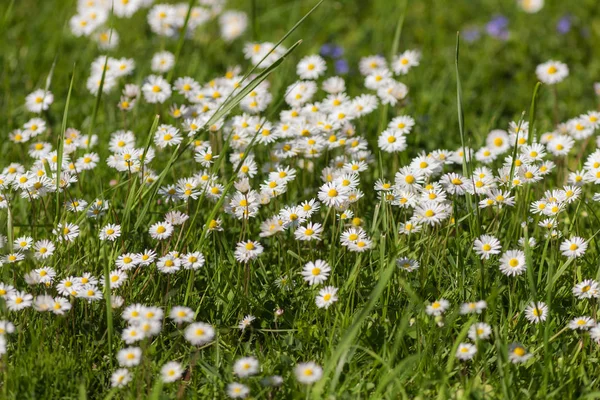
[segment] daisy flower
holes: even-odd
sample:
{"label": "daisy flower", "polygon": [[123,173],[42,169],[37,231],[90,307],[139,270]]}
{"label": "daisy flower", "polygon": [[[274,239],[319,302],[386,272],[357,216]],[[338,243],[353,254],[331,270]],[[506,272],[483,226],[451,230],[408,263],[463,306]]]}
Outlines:
{"label": "daisy flower", "polygon": [[238,325],[238,328],[243,331],[250,326],[252,322],[257,318],[252,315],[246,315],[240,322]]}
{"label": "daisy flower", "polygon": [[310,222],[305,226],[300,226],[294,233],[296,239],[302,241],[307,241],[314,240],[319,241],[321,240],[321,236],[323,229],[322,225],[318,223],[314,223]]}
{"label": "daisy flower", "polygon": [[173,68],[175,61],[175,56],[171,52],[167,51],[163,51],[154,54],[151,60],[151,68],[153,72],[158,73],[164,73],[168,71]]}
{"label": "daisy flower", "polygon": [[314,262],[308,262],[304,267],[301,273],[305,280],[311,285],[320,284],[327,280],[331,270],[331,268],[327,262],[319,259]]}
{"label": "daisy flower", "polygon": [[171,383],[176,381],[180,379],[184,371],[182,366],[179,362],[171,361],[162,366],[160,371],[162,380],[166,383]]}
{"label": "daisy flower", "polygon": [[22,291],[15,291],[8,293],[6,297],[5,296],[7,308],[11,311],[18,311],[31,306],[33,302],[33,295],[29,294]]}
{"label": "daisy flower", "polygon": [[482,323],[475,323],[469,328],[468,335],[469,338],[474,341],[481,340],[487,340],[491,335],[491,328],[489,324],[481,322]]}
{"label": "daisy flower", "polygon": [[583,238],[577,237],[573,237],[562,242],[560,246],[561,253],[562,251],[563,256],[577,258],[581,257],[585,254],[588,244]]}
{"label": "daisy flower", "polygon": [[383,151],[389,153],[401,152],[407,149],[406,138],[401,133],[395,130],[388,129],[381,133],[378,139],[378,147]]}
{"label": "daisy flower", "polygon": [[115,371],[111,376],[111,386],[116,388],[125,387],[132,379],[131,373],[130,373],[128,369],[124,368],[120,368]]}
{"label": "daisy flower", "polygon": [[477,352],[477,348],[472,344],[468,343],[460,343],[457,349],[456,355],[456,359],[457,358],[461,360],[469,360],[473,358]]}
{"label": "daisy flower", "polygon": [[308,362],[300,363],[294,368],[294,373],[299,383],[306,384],[311,384],[316,382],[321,379],[323,371],[321,367],[317,364],[311,361],[312,362]]}
{"label": "daisy flower", "polygon": [[481,300],[476,302],[465,303],[461,305],[460,313],[463,314],[468,314],[475,313],[480,314],[486,307],[487,309],[487,304],[485,300]]}
{"label": "daisy flower", "polygon": [[215,334],[215,330],[211,325],[201,322],[200,322],[190,324],[185,330],[184,333],[185,339],[193,345],[197,346],[201,346],[210,342],[214,339]]}
{"label": "daisy flower", "polygon": [[496,238],[492,236],[488,235],[482,235],[481,237],[475,240],[473,248],[476,253],[484,260],[489,259],[492,255],[499,254],[501,250],[501,246],[500,241]]}
{"label": "daisy flower", "polygon": [[428,315],[439,316],[441,315],[449,308],[450,304],[447,300],[443,299],[441,299],[433,302],[426,307],[426,312]]}
{"label": "daisy flower", "polygon": [[338,289],[334,287],[330,286],[326,286],[320,290],[315,300],[318,308],[324,308],[326,309],[338,300],[337,293]]}
{"label": "daisy flower", "polygon": [[551,60],[542,64],[541,64],[536,67],[536,73],[537,77],[542,83],[552,85],[560,82],[564,80],[569,74],[569,70],[567,65],[561,62]]}
{"label": "daisy flower", "polygon": [[141,360],[142,352],[141,348],[137,347],[128,347],[120,350],[117,354],[117,359],[121,367],[131,367],[139,365]]}
{"label": "daisy flower", "polygon": [[158,240],[163,240],[169,238],[172,234],[174,229],[172,225],[165,221],[163,222],[159,222],[152,225],[149,229],[149,233],[152,238]]}
{"label": "daisy flower", "polygon": [[407,258],[400,258],[396,260],[396,265],[401,269],[407,272],[412,272],[418,269],[419,268],[419,264],[416,260]]}
{"label": "daisy flower", "polygon": [[163,103],[170,97],[172,92],[170,84],[166,80],[160,76],[155,75],[151,75],[147,77],[147,78],[141,89],[145,99],[149,103]]}
{"label": "daisy flower", "polygon": [[349,189],[338,184],[334,182],[326,182],[320,189],[318,195],[319,200],[324,204],[329,207],[339,207],[348,200],[348,195]]}
{"label": "daisy flower", "polygon": [[250,394],[250,390],[246,385],[236,382],[232,382],[227,385],[227,395],[231,398],[245,398]]}
{"label": "daisy flower", "polygon": [[573,319],[569,322],[568,327],[573,330],[587,330],[596,325],[595,321],[591,318],[586,316],[582,316]]}
{"label": "daisy flower", "polygon": [[26,106],[29,111],[33,113],[40,113],[48,109],[54,100],[54,95],[50,92],[42,89],[38,89],[26,96]]}
{"label": "daisy flower", "polygon": [[99,236],[100,240],[102,240],[115,241],[121,234],[121,226],[119,225],[113,224],[109,224],[104,227],[100,230]]}
{"label": "daisy flower", "polygon": [[169,314],[169,318],[171,318],[174,322],[179,324],[185,322],[192,322],[194,318],[194,311],[187,307],[180,306],[176,306],[171,309]]}
{"label": "daisy flower", "polygon": [[511,362],[515,364],[527,362],[525,361],[529,360],[532,356],[532,354],[528,353],[524,346],[519,343],[512,343],[508,349],[508,357]]}
{"label": "daisy flower", "polygon": [[249,240],[247,241],[239,242],[236,247],[235,253],[235,257],[239,262],[243,262],[245,263],[256,258],[261,255],[264,249],[260,243],[256,241]]}
{"label": "daisy flower", "polygon": [[525,270],[527,266],[525,260],[525,255],[523,251],[519,250],[509,250],[504,253],[500,259],[500,271],[504,274],[508,276],[514,276],[521,275]]}
{"label": "daisy flower", "polygon": [[301,79],[316,79],[324,73],[326,69],[326,64],[322,57],[315,55],[311,55],[305,57],[301,59],[297,66],[297,73]]}
{"label": "daisy flower", "polygon": [[579,299],[583,299],[596,298],[600,297],[600,288],[599,283],[593,280],[589,279],[581,282],[574,286],[572,291],[575,297]]}
{"label": "daisy flower", "polygon": [[548,315],[548,307],[545,303],[541,302],[531,303],[525,310],[525,316],[529,321],[533,323],[537,323],[545,321]]}
{"label": "daisy flower", "polygon": [[421,56],[421,52],[414,50],[407,50],[396,57],[395,57],[392,63],[391,67],[395,74],[400,75],[406,75],[411,68],[419,65]]}
{"label": "daisy flower", "polygon": [[253,357],[244,357],[235,361],[233,368],[233,373],[238,376],[242,378],[251,376],[257,374],[259,371],[259,363],[257,359]]}

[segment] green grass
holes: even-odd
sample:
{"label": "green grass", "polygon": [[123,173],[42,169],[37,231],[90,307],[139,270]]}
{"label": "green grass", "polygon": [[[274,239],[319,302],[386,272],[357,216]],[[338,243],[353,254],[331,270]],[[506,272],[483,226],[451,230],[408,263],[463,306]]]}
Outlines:
{"label": "green grass", "polygon": [[[556,87],[560,122],[600,107],[592,85],[600,79],[600,11],[595,0],[549,3],[537,14],[526,14],[511,0],[456,1],[428,0],[322,1],[295,0],[229,1],[226,8],[246,11],[250,22],[243,36],[229,44],[220,37],[217,19],[209,21],[189,37],[170,39],[151,33],[144,9],[129,19],[111,17],[109,23],[121,37],[119,46],[103,53],[90,38],[72,36],[68,22],[76,10],[76,1],[4,1],[0,5],[0,122],[0,170],[15,162],[31,168],[28,145],[10,142],[8,134],[34,117],[24,106],[27,94],[47,84],[55,103],[41,115],[49,128],[40,138],[62,154],[69,126],[99,137],[94,150],[102,158],[95,170],[82,172],[68,190],[31,201],[10,188],[0,192],[11,204],[0,211],[0,235],[9,239],[0,256],[8,254],[14,238],[54,239],[57,250],[46,262],[36,261],[29,252],[22,262],[0,266],[0,281],[35,295],[56,295],[55,282],[90,271],[96,277],[108,276],[120,254],[155,249],[157,253],[201,251],[207,264],[197,271],[182,270],[173,275],[161,274],[154,265],[129,272],[127,282],[113,293],[124,297],[124,307],[112,309],[109,289],[98,302],[71,298],[73,308],[62,317],[28,308],[15,313],[0,299],[0,318],[14,322],[17,332],[7,336],[7,352],[0,361],[1,399],[225,398],[228,383],[241,382],[249,386],[252,398],[375,399],[417,398],[600,398],[599,348],[586,332],[564,329],[571,319],[584,315],[597,318],[598,300],[577,300],[572,293],[573,286],[585,279],[600,279],[599,208],[592,198],[597,186],[585,184],[580,197],[556,218],[563,237],[579,236],[590,242],[585,256],[573,260],[560,255],[561,239],[547,240],[528,208],[548,190],[563,188],[566,173],[580,169],[596,147],[595,135],[589,142],[578,141],[567,158],[554,159],[558,167],[541,182],[512,189],[516,206],[478,210],[479,196],[447,196],[452,219],[409,236],[398,234],[399,228],[413,213],[378,200],[373,187],[378,178],[393,181],[395,172],[423,152],[483,146],[490,129],[507,129],[510,121],[535,126],[536,137],[555,128],[553,86],[536,86],[535,66],[552,58],[567,63],[571,75]],[[263,79],[269,82],[273,100],[262,116],[275,123],[285,108],[285,89],[297,80],[296,65],[306,55],[317,54],[325,42],[342,46],[351,71],[344,76],[349,97],[367,92],[357,66],[361,58],[375,53],[389,57],[410,48],[422,51],[421,64],[399,79],[409,87],[407,99],[394,106],[383,106],[355,121],[356,133],[367,141],[374,160],[359,178],[365,197],[350,207],[375,246],[365,253],[353,253],[340,245],[341,223],[325,205],[310,219],[325,225],[322,242],[299,242],[290,229],[269,238],[259,238],[260,224],[283,208],[318,196],[321,172],[341,150],[324,152],[311,170],[296,166],[298,175],[285,193],[259,209],[258,216],[243,222],[225,213],[226,198],[213,202],[204,194],[188,203],[165,203],[157,189],[202,170],[185,144],[158,150],[150,165],[159,177],[154,185],[141,184],[136,174],[120,173],[106,165],[111,132],[123,129],[134,131],[137,146],[147,153],[159,124],[181,124],[169,115],[169,105],[184,102],[179,94],[158,106],[140,99],[133,110],[124,114],[116,106],[124,83],[140,84],[151,73],[150,60],[155,51],[168,50],[177,55],[176,66],[165,77],[193,76],[201,85],[226,73],[228,67],[240,64],[248,90],[230,98],[212,120],[242,114],[237,103]],[[161,307],[167,316],[172,306],[185,305],[194,310],[195,320],[210,323],[216,330],[215,340],[197,349],[182,337],[186,324],[178,326],[165,317],[160,335],[131,345],[142,347],[142,363],[131,369],[134,378],[125,388],[111,389],[110,376],[118,366],[116,353],[127,345],[120,338],[127,324],[121,317],[123,308],[136,303]],[[538,247],[524,249],[528,271],[519,277],[507,277],[498,270],[499,255],[483,261],[473,252],[473,241],[483,233],[499,238],[503,251],[519,248],[519,237],[535,237]],[[101,54],[135,59],[137,69],[111,92],[93,96],[85,89],[91,62]],[[333,269],[325,285],[337,286],[339,300],[325,311],[314,304],[320,286],[308,286],[299,275],[305,262],[326,259]],[[237,167],[230,163],[229,130],[214,133],[202,129],[197,138],[209,141],[218,157],[213,169],[228,193],[233,195]],[[379,151],[376,140],[392,117],[408,114],[417,120],[404,152],[392,155]],[[245,42],[280,42],[290,51],[269,69],[256,71],[242,55]],[[486,322],[493,328],[490,340],[476,342],[478,352],[471,362],[455,358],[456,350],[474,322]],[[173,209],[191,216],[169,241],[158,242],[149,237],[148,228]],[[510,37],[505,41],[484,35],[473,43],[465,41],[465,29],[482,27],[497,13],[509,17]],[[98,197],[110,201],[110,211],[97,221],[67,210],[64,203],[76,198],[91,202]],[[294,366],[303,361],[314,361],[323,367],[323,377],[311,386],[300,385],[294,377]],[[260,240],[266,252],[247,265],[234,260],[235,244],[248,239]],[[260,171],[250,182],[255,190],[268,176],[259,167],[270,161],[270,148],[252,141],[244,157],[252,150]],[[25,274],[44,265],[54,268],[58,274],[50,287],[26,285]],[[243,379],[232,374],[234,361],[250,355],[260,360],[261,374]],[[51,230],[61,221],[79,224],[81,234],[72,244],[58,243]],[[545,323],[530,324],[523,311],[534,300],[547,302],[550,313]],[[172,359],[183,363],[185,379],[163,384],[159,368]],[[508,361],[508,347],[518,341],[534,356],[522,365]],[[98,231],[108,223],[121,224],[122,234],[116,242],[100,241]],[[440,319],[427,315],[425,306],[442,297],[450,301],[450,308]],[[483,314],[459,315],[460,304],[484,299],[488,305]],[[395,267],[399,256],[418,260],[420,268],[410,274]],[[555,32],[556,21],[569,12],[574,26],[565,36]],[[445,166],[443,171],[469,174],[481,163]],[[279,387],[264,387],[261,378],[280,374],[285,382]],[[224,231],[208,232],[206,223],[221,217]],[[243,332],[237,324],[249,313],[257,319]],[[286,291],[275,282],[284,275],[294,282]],[[334,62],[329,58],[327,76],[334,75]],[[502,166],[503,156],[490,166],[495,171]],[[75,159],[89,152],[78,148]],[[535,220],[521,228],[528,216]]]}

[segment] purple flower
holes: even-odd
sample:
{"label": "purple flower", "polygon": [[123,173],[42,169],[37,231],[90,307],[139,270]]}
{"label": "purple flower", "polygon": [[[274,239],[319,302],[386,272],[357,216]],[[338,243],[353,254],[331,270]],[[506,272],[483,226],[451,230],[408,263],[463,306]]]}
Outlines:
{"label": "purple flower", "polygon": [[571,16],[567,14],[560,19],[557,24],[556,27],[557,32],[563,35],[567,33],[571,30],[572,20]]}
{"label": "purple flower", "polygon": [[332,58],[340,58],[342,57],[344,53],[344,49],[342,47],[338,46],[333,46],[333,47],[330,54]]}
{"label": "purple flower", "polygon": [[347,74],[349,71],[349,67],[348,62],[344,59],[339,59],[335,61],[335,69],[337,74]]}
{"label": "purple flower", "polygon": [[481,37],[481,33],[480,29],[476,27],[471,27],[473,28],[468,28],[464,30],[463,36],[466,42],[471,43],[476,41]]}
{"label": "purple flower", "polygon": [[333,51],[334,45],[325,43],[327,44],[323,44],[320,50],[320,52],[321,56],[326,57],[331,56]]}
{"label": "purple flower", "polygon": [[505,40],[508,38],[508,29],[507,29],[509,21],[505,16],[500,15],[496,15],[488,22],[486,26],[486,30],[487,34],[493,37]]}

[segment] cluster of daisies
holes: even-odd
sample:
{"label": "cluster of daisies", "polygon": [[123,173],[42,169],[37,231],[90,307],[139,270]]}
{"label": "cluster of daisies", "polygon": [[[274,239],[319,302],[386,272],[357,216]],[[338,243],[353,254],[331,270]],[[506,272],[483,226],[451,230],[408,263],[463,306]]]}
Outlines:
{"label": "cluster of daisies", "polygon": [[[600,182],[600,149],[587,156],[581,169],[573,171],[566,170],[567,157],[580,141],[582,148],[578,159],[582,157],[583,149],[600,127],[600,112],[590,111],[555,126],[555,130],[537,135],[530,131],[527,121],[511,122],[507,131],[496,129],[489,133],[482,147],[477,150],[463,147],[455,151],[439,150],[418,156],[397,172],[393,182],[378,181],[374,189],[381,192],[381,198],[393,205],[412,211],[401,225],[400,233],[411,235],[429,226],[436,227],[453,215],[452,205],[458,196],[473,195],[480,200],[477,208],[494,210],[493,215],[498,215],[506,207],[516,207],[516,192],[520,187],[530,188],[542,181],[560,164],[564,187],[545,190],[542,197],[529,203],[527,209],[531,215],[520,227],[529,232],[529,236],[522,236],[511,246],[503,248],[500,239],[490,234],[483,234],[473,240],[473,251],[486,265],[495,265],[502,274],[512,278],[521,277],[528,267],[527,250],[536,248],[541,241],[554,243],[566,261],[572,262],[584,256],[591,240],[577,236],[563,237],[562,223],[569,223],[568,211],[575,211],[570,205],[576,205],[587,192],[593,201],[600,201],[600,195],[595,193],[594,186]],[[477,341],[491,338],[492,329],[486,322],[478,322],[469,327],[468,336],[474,343],[460,343],[456,353],[457,359],[470,360],[477,354]],[[550,61],[539,66],[536,71],[539,79],[547,84],[557,84],[568,76],[568,67],[560,62]],[[567,322],[565,328],[589,332],[590,337],[600,345],[600,326],[591,316],[577,316]],[[596,280],[587,278],[572,287],[573,296],[578,300],[597,299],[600,295],[600,286]],[[539,300],[528,304],[523,311],[526,320],[535,324],[545,321],[550,311],[550,306]],[[435,317],[438,324],[443,325],[443,314],[451,307],[447,299],[438,299],[426,306],[426,313]],[[523,363],[533,356],[519,342],[509,346],[509,360],[514,363]],[[484,165],[476,167],[467,177],[455,172],[443,173],[446,165],[466,163],[473,165],[476,161]],[[389,148],[399,140],[390,134],[401,127],[390,123],[389,132],[379,137],[379,146],[382,151],[394,152]],[[488,305],[482,300],[460,306],[460,314],[481,313]],[[397,266],[408,273],[419,269],[418,259],[400,258],[397,262]],[[402,128],[409,132],[413,125],[412,119],[401,121]]]}
{"label": "cluster of daisies", "polygon": [[[372,135],[358,131],[359,122],[382,105],[400,108],[410,89],[398,79],[420,64],[421,53],[409,49],[389,61],[378,55],[361,58],[358,68],[368,93],[350,97],[343,77],[327,76],[327,61],[318,55],[304,56],[296,66],[297,80],[282,93],[285,108],[272,120],[265,115],[275,96],[266,80],[255,87],[239,102],[239,110],[215,120],[214,116],[245,84],[241,66],[235,66],[204,84],[189,76],[169,78],[177,60],[168,50],[155,53],[150,63],[151,74],[137,84],[132,83],[136,60],[102,55],[92,62],[87,88],[91,93],[121,91],[117,107],[125,116],[142,102],[162,107],[165,112],[148,142],[126,128],[110,133],[107,145],[110,154],[101,156],[98,136],[67,128],[60,151],[55,148],[45,116],[55,100],[49,89],[38,89],[25,98],[25,108],[35,115],[9,135],[10,140],[24,150],[22,163],[8,164],[0,175],[0,209],[10,209],[15,202],[30,202],[32,211],[42,216],[51,195],[61,196],[65,213],[45,237],[23,235],[12,240],[0,234],[0,265],[22,271],[32,264],[37,266],[21,274],[33,294],[0,282],[0,295],[11,313],[31,308],[60,315],[69,312],[77,298],[96,303],[105,297],[126,323],[120,337],[126,346],[116,354],[119,367],[111,377],[113,387],[126,387],[135,377],[133,369],[141,364],[143,355],[138,342],[155,339],[165,329],[167,317],[197,351],[213,342],[218,331],[210,323],[195,322],[196,312],[186,306],[173,306],[166,317],[163,307],[130,303],[128,287],[141,272],[169,274],[202,268],[208,263],[201,249],[187,252],[186,232],[197,228],[183,210],[193,202],[224,206],[222,214],[203,224],[207,232],[216,235],[230,225],[247,227],[231,249],[236,260],[247,267],[274,243],[268,239],[277,236],[294,240],[305,249],[331,238],[330,244],[351,253],[369,252],[374,246],[358,203],[364,197],[388,205],[398,215],[400,235],[430,234],[453,217],[456,200],[475,195],[478,211],[496,215],[516,205],[519,188],[536,186],[561,165],[579,142],[585,146],[600,127],[600,113],[591,111],[557,125],[553,131],[538,135],[523,121],[512,121],[506,129],[491,130],[480,148],[441,149],[416,155],[408,164],[377,180],[371,193],[364,194],[364,176],[376,159],[372,146],[391,157],[407,150],[411,132],[419,127],[414,118],[403,113],[393,118],[372,144]],[[574,262],[585,255],[590,239],[575,236],[563,238],[560,226],[571,205],[581,200],[587,187],[600,183],[600,149],[588,156],[581,170],[565,172],[564,185],[527,204],[533,218],[523,224],[533,226],[517,243],[504,243],[489,233],[473,239],[473,253],[509,279],[519,279],[527,269],[527,251],[543,240],[558,242],[561,254]],[[69,21],[74,35],[95,37],[102,50],[118,46],[118,33],[106,26],[111,13],[120,18],[129,18],[141,9],[148,9],[147,21],[153,33],[176,38],[187,23],[187,34],[218,15],[222,38],[231,42],[248,28],[244,12],[224,11],[222,0],[201,0],[198,6],[158,4],[145,0],[79,0],[77,14]],[[148,187],[158,181],[165,160],[178,151],[190,162],[157,188],[160,220],[147,221],[144,241],[153,244],[142,251],[116,246],[127,227],[116,223],[118,211],[107,199],[75,197],[89,172],[106,165],[120,179],[132,177]],[[74,266],[57,269],[48,266],[56,252],[64,252],[89,236],[115,251],[114,268],[104,277]],[[286,48],[264,41],[244,45],[244,56],[254,67],[265,68],[280,59]],[[326,260],[313,259],[292,272],[312,288],[328,282],[333,268]],[[479,341],[491,338],[493,328],[485,322],[476,322],[467,333],[473,343],[460,343],[455,356],[463,361],[474,358]],[[558,84],[568,76],[568,66],[551,60],[535,69],[539,79],[546,84]],[[259,359],[250,356],[235,360],[232,374],[242,380],[261,373]],[[322,368],[314,362],[298,363],[293,372],[300,383],[311,384],[322,378]],[[179,381],[192,367],[176,360],[164,363],[159,374],[165,383]],[[600,283],[588,278],[572,287],[574,297],[583,301],[600,297]],[[573,330],[585,330],[600,344],[600,327],[590,316],[577,316],[566,325]],[[322,286],[313,298],[317,308],[328,309],[338,301],[338,287]],[[529,303],[523,313],[530,323],[544,322],[551,306],[538,301]],[[440,325],[451,304],[445,298],[428,303],[426,310]],[[516,342],[509,347],[509,360],[523,364],[534,355]],[[226,389],[232,399],[250,396],[249,385],[232,381]],[[16,329],[10,321],[0,321],[0,354],[7,352],[6,336]],[[460,314],[481,314],[488,304],[482,300],[461,305]],[[417,258],[397,259],[399,270],[409,273],[420,268]],[[294,276],[280,276],[275,284],[286,290],[294,283]],[[263,378],[264,385],[279,386],[284,380],[279,375]],[[255,318],[249,314],[238,324],[241,331],[249,327]],[[300,197],[290,202],[292,190]]]}
{"label": "cluster of daisies", "polygon": [[225,0],[199,0],[193,7],[189,8],[189,2],[174,4],[163,3],[159,4],[153,4],[155,0],[77,0],[77,12],[69,21],[71,32],[76,36],[83,36],[88,37],[95,41],[100,49],[105,50],[115,49],[119,44],[120,37],[117,29],[113,28],[109,20],[112,14],[119,19],[129,19],[135,14],[147,9],[147,22],[152,32],[157,35],[168,37],[178,37],[186,26],[186,36],[193,35],[197,28],[218,17],[221,35],[224,40],[231,41],[241,36],[246,29],[248,24],[246,14],[240,11],[224,11]]}
{"label": "cluster of daisies", "polygon": [[[122,332],[122,339],[129,346],[121,349],[117,352],[116,357],[120,368],[116,369],[111,376],[111,383],[113,387],[126,387],[133,379],[132,369],[140,365],[142,361],[143,351],[141,347],[130,346],[135,343],[158,336],[166,325],[164,311],[159,307],[134,304],[123,310],[122,317],[128,325]],[[192,309],[184,306],[173,306],[167,316],[178,329],[182,329],[184,324],[188,324],[183,330],[183,337],[197,351],[211,345],[216,335],[215,329],[211,325],[201,322],[194,322],[195,314]],[[160,377],[164,383],[172,383],[180,380],[185,372],[190,373],[194,363],[191,359],[188,365],[173,360],[165,363],[160,369]],[[260,364],[257,358],[250,356],[237,358],[233,364],[233,375],[240,379],[247,379],[261,372]],[[299,383],[310,384],[319,380],[322,374],[322,368],[314,362],[305,362],[296,364],[294,372]],[[250,388],[246,385],[239,382],[232,382],[227,385],[227,392],[230,398],[246,398],[250,393]],[[285,379],[278,375],[272,375],[263,378],[260,383],[265,386],[275,387],[281,385]],[[10,333],[9,329],[14,330],[14,326],[6,321],[0,321],[0,328]],[[245,329],[251,322],[253,317],[247,316],[240,324],[240,329]]]}

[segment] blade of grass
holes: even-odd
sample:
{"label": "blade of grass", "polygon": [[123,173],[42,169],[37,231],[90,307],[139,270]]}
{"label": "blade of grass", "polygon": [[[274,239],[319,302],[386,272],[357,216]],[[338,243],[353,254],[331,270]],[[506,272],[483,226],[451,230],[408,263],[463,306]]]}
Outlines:
{"label": "blade of grass", "polygon": [[534,125],[536,117],[536,101],[539,94],[539,90],[543,84],[541,82],[537,82],[535,86],[530,107],[529,116],[529,130],[528,143],[530,146],[533,142],[534,130]]}
{"label": "blade of grass", "polygon": [[61,179],[64,144],[64,139],[67,127],[68,113],[72,91],[75,74],[75,64],[73,68],[68,92],[65,105],[61,127],[61,132],[58,138],[57,149],[57,159],[56,182],[56,202],[55,221],[55,225],[57,224],[60,218],[61,203],[60,200],[60,187]]}

